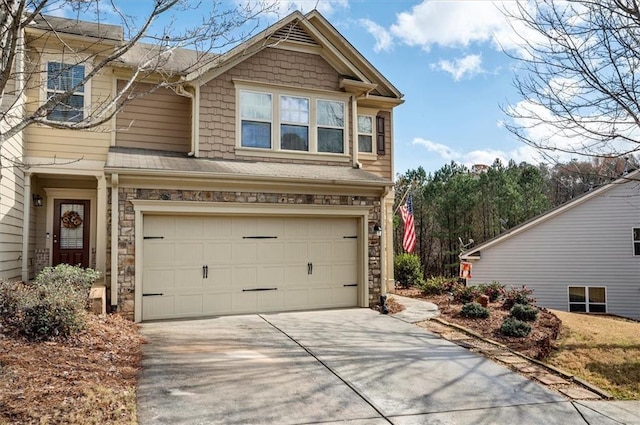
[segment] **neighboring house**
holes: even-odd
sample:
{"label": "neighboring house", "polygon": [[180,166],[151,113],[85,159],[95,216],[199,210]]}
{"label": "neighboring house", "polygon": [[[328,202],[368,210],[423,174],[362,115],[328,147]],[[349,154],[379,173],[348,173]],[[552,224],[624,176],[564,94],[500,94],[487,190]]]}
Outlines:
{"label": "neighboring house", "polygon": [[[3,169],[2,194],[0,277],[29,279],[44,266],[67,263],[93,267],[104,272],[110,306],[136,321],[213,315],[375,305],[392,280],[393,108],[403,103],[402,94],[316,11],[305,14],[295,12],[196,72],[175,76],[183,81],[175,90],[161,89],[132,101],[113,121],[96,130],[74,131],[33,124],[2,149],[30,167]],[[135,57],[150,47],[138,46],[111,69],[98,73],[73,100],[81,107],[108,100],[115,87],[122,87]],[[64,36],[85,47],[122,41],[122,27],[68,21]],[[50,73],[64,60],[54,38],[36,26],[25,34],[30,51]],[[47,96],[47,84],[28,92],[24,107],[29,108]],[[164,69],[193,57],[188,51],[176,51]],[[55,110],[48,116],[51,121],[74,119],[64,110]],[[72,68],[71,77],[88,71],[83,64]]]}
{"label": "neighboring house", "polygon": [[472,262],[472,278],[467,281],[472,285],[494,281],[516,286],[525,285],[534,291],[539,306],[566,311],[614,314],[640,320],[640,172],[635,171],[616,181],[587,193],[551,211],[461,254],[461,260]]}

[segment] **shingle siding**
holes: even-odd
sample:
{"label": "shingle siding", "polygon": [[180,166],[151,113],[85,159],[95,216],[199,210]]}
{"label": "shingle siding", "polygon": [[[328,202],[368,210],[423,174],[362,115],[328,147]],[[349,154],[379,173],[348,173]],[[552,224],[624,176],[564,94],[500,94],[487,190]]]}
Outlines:
{"label": "shingle siding", "polygon": [[633,256],[632,227],[640,227],[640,183],[630,182],[613,188],[516,235],[481,251],[481,260],[474,262],[471,284],[496,281],[509,285],[526,285],[533,290],[540,306],[562,310],[568,310],[567,286],[607,286],[607,305],[608,313],[640,319],[640,257]]}

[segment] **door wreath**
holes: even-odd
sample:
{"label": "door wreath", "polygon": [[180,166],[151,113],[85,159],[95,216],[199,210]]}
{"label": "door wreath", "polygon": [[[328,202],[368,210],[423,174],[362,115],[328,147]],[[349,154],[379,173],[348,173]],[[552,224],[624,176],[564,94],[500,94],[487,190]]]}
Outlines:
{"label": "door wreath", "polygon": [[72,210],[65,212],[62,216],[61,220],[62,226],[66,228],[73,229],[77,228],[82,225],[83,221],[79,213],[75,211]]}

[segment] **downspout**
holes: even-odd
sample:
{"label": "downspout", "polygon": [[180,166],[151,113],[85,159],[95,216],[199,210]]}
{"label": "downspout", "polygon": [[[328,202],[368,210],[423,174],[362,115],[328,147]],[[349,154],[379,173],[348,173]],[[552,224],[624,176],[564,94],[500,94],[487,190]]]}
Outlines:
{"label": "downspout", "polygon": [[189,92],[183,85],[177,86],[175,91],[178,95],[190,98],[191,100],[191,139],[191,150],[186,154],[190,157],[198,157],[199,143],[199,103],[200,89],[199,85],[194,86],[194,93]]}
{"label": "downspout", "polygon": [[118,306],[118,241],[119,235],[118,231],[119,225],[119,198],[118,191],[119,179],[118,174],[112,174],[111,177],[111,256],[110,260],[111,266],[110,286],[111,290],[111,306]]}
{"label": "downspout", "polygon": [[352,130],[351,128],[352,135],[352,167],[358,169],[363,167],[358,160],[358,132],[357,109],[357,102],[355,94],[350,95],[351,110],[352,122]]}
{"label": "downspout", "polygon": [[22,243],[21,266],[21,277],[23,282],[27,283],[29,280],[29,266],[28,261],[29,245],[30,223],[31,195],[31,173],[25,173],[24,179],[23,202],[23,228]]}

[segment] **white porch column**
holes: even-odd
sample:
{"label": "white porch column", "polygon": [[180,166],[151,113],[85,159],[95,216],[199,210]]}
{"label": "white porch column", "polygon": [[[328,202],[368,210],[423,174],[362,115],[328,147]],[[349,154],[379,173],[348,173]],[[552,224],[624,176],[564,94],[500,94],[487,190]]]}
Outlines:
{"label": "white porch column", "polygon": [[119,208],[118,185],[119,181],[118,174],[112,174],[111,177],[111,256],[110,260],[111,266],[110,286],[111,288],[111,306],[118,306],[118,242]]}
{"label": "white porch column", "polygon": [[22,244],[21,267],[21,277],[24,282],[29,282],[29,245],[30,223],[30,213],[32,200],[31,189],[31,173],[25,173],[24,178],[23,205],[23,220],[22,227],[23,225]]}
{"label": "white porch column", "polygon": [[104,175],[96,176],[98,182],[97,189],[96,233],[96,268],[103,277],[106,269],[106,213],[107,215],[106,204],[107,197],[106,194],[106,179]]}

